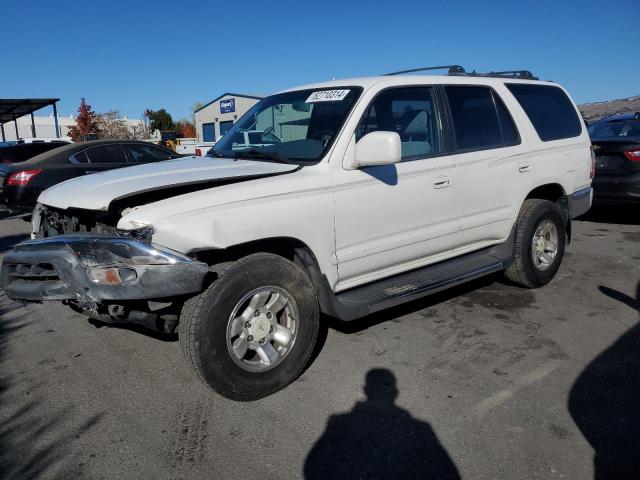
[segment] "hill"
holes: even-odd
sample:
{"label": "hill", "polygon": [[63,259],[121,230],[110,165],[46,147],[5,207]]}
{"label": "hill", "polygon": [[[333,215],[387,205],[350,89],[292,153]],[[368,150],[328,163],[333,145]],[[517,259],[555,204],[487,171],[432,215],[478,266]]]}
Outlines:
{"label": "hill", "polygon": [[578,107],[584,119],[590,123],[603,117],[603,116],[616,114],[640,112],[640,96],[631,97],[607,101],[581,104]]}

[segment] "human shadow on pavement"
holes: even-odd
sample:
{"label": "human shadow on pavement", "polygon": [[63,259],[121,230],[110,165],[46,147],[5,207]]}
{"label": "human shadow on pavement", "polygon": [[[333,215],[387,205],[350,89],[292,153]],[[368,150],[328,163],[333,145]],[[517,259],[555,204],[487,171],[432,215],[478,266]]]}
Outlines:
{"label": "human shadow on pavement", "polygon": [[25,377],[23,372],[17,372],[6,353],[11,343],[24,334],[22,330],[29,325],[19,317],[9,317],[11,313],[19,308],[19,303],[10,302],[0,293],[0,412],[0,478],[8,480],[44,478],[51,479],[81,478],[83,476],[72,470],[78,466],[72,462],[77,458],[69,453],[72,443],[94,427],[102,418],[103,414],[79,415],[75,405],[69,404],[63,407],[54,407],[46,404],[47,399],[42,397],[43,383]]}
{"label": "human shadow on pavement", "polygon": [[460,479],[458,470],[429,424],[414,418],[411,414],[394,403],[398,393],[395,376],[388,369],[372,369],[367,373],[364,391],[368,399],[356,403],[351,412],[330,416],[326,429],[309,453],[304,466],[304,475],[307,480],[359,478],[374,479]]}
{"label": "human shadow on pavement", "polygon": [[[594,479],[599,480],[610,480],[640,479],[640,322],[630,329],[591,362],[578,377],[571,390],[568,405],[570,414],[586,439],[595,450],[594,461]],[[640,284],[639,282],[635,299],[619,291],[604,286],[598,287],[602,293],[640,312]]]}

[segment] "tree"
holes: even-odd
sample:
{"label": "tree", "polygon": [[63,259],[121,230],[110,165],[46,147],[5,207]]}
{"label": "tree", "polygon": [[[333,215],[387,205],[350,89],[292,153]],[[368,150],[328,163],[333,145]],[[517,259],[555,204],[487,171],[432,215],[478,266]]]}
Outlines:
{"label": "tree", "polygon": [[149,118],[150,124],[150,131],[152,132],[156,130],[163,131],[173,131],[176,127],[170,114],[164,109],[165,108],[156,111],[150,110],[145,110],[145,116]]}
{"label": "tree", "polygon": [[96,120],[100,133],[101,139],[134,139],[134,133],[127,123],[125,119],[121,118],[119,111],[112,110],[104,113],[96,114]]}
{"label": "tree", "polygon": [[201,102],[197,101],[192,105],[191,109],[192,115],[192,122],[195,127],[196,122],[195,119],[195,112],[203,107],[205,105]]}
{"label": "tree", "polygon": [[96,115],[89,104],[87,104],[85,98],[83,97],[80,104],[76,118],[76,125],[69,128],[68,136],[70,136],[73,141],[83,141],[87,135],[96,134],[100,132],[96,120]]}
{"label": "tree", "polygon": [[176,128],[180,133],[183,138],[192,138],[196,137],[196,132],[194,124],[185,118],[186,119],[182,119],[175,124]]}

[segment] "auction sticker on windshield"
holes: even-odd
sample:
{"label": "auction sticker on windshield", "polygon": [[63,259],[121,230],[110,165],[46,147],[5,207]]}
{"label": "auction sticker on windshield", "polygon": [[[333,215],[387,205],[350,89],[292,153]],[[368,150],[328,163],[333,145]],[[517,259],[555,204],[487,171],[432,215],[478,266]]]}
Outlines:
{"label": "auction sticker on windshield", "polygon": [[342,101],[346,97],[350,90],[347,89],[343,90],[326,90],[313,92],[307,99],[304,103],[310,103],[330,101]]}

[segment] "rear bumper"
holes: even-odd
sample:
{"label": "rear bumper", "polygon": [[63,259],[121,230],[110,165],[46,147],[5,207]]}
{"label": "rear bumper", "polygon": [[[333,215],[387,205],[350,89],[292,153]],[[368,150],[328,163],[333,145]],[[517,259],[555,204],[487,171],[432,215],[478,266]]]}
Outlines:
{"label": "rear bumper", "polygon": [[601,204],[627,203],[640,204],[640,171],[638,173],[626,176],[613,176],[609,177],[603,176],[596,176],[593,181],[594,197],[594,203]]}
{"label": "rear bumper", "polygon": [[588,187],[575,192],[568,196],[569,210],[570,218],[576,218],[581,215],[587,212],[591,206],[593,198],[593,191],[591,187]]}
{"label": "rear bumper", "polygon": [[[202,291],[208,270],[207,265],[167,249],[128,238],[83,235],[79,236],[61,236],[48,239],[29,241],[19,244],[3,258],[0,279],[7,296],[12,299],[27,301],[68,300],[96,303],[111,301],[155,299],[168,298]],[[118,284],[100,284],[90,277],[90,273],[103,269],[115,270],[120,280]]]}

